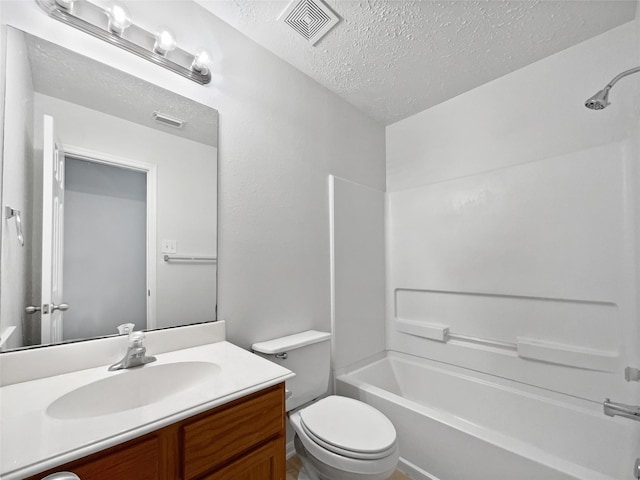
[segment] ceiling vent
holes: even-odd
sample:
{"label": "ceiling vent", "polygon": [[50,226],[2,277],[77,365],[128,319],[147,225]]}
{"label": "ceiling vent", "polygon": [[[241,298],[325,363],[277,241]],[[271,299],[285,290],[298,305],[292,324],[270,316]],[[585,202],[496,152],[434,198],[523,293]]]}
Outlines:
{"label": "ceiling vent", "polygon": [[313,46],[334,27],[340,20],[338,16],[321,0],[293,0],[282,13],[278,19],[284,22],[292,28]]}

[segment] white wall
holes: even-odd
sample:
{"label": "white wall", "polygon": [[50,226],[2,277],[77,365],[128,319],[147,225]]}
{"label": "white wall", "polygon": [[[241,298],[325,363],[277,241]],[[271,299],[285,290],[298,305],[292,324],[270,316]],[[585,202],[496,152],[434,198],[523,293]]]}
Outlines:
{"label": "white wall", "polygon": [[[6,53],[7,31],[6,27],[0,24],[0,71],[6,72]],[[5,75],[0,75],[0,118],[2,119],[2,123],[4,126],[5,106]],[[0,129],[0,143],[3,147],[3,148],[0,148],[0,163],[3,163],[4,156],[4,128]],[[0,199],[2,194],[2,189],[3,177],[2,168],[0,168]],[[2,222],[0,222],[0,239],[3,233],[4,227]],[[0,1],[0,20],[2,17],[2,6]],[[2,259],[0,254],[0,268],[2,268]],[[2,289],[2,284],[0,280],[0,293]]]}
{"label": "white wall", "polygon": [[[156,326],[161,327],[215,320],[216,265],[175,265],[164,262],[161,247],[162,238],[177,240],[178,254],[191,255],[216,255],[216,220],[217,148],[185,139],[45,95],[35,93],[35,133],[38,140],[44,113],[52,115],[56,121],[59,138],[64,145],[85,149],[101,154],[157,166],[156,245]],[[141,321],[136,321],[137,328],[145,328]]]}
{"label": "white wall", "polygon": [[[24,311],[31,294],[29,278],[32,248],[41,246],[32,244],[32,191],[29,183],[12,181],[2,186],[2,276],[0,280],[0,335],[4,334],[6,327],[17,326],[15,330],[3,348],[16,348],[24,345],[23,326],[33,317],[27,317]],[[3,158],[22,159],[18,162],[5,162],[3,170],[3,178],[13,178],[24,179],[31,174],[33,153],[33,120],[30,114],[34,95],[29,63],[26,56],[26,47],[23,36],[16,32],[10,32],[12,48],[6,52],[6,63],[9,73],[6,78],[6,93],[5,116],[13,120],[5,123],[4,133],[6,140],[4,144]],[[17,227],[15,218],[7,220],[4,215],[4,206],[9,206],[20,211],[25,242],[25,247],[21,246],[17,238]]]}
{"label": "white wall", "polygon": [[[611,91],[611,107],[597,113],[586,109],[583,101],[618,73],[638,64],[637,22],[632,22],[482,86],[387,128],[388,229],[387,234],[387,348],[457,364],[600,402],[607,396],[634,401],[639,393],[637,383],[624,382],[624,366],[637,364],[638,321],[637,315],[638,82],[634,79],[624,79]],[[452,334],[474,337],[442,342],[432,337],[447,326]]]}
{"label": "white wall", "polygon": [[211,50],[215,59],[213,83],[203,87],[46,17],[33,2],[3,2],[2,21],[92,57],[217,109],[220,113],[219,276],[219,318],[226,319],[229,339],[244,347],[258,341],[310,328],[330,329],[330,288],[328,175],[333,174],[383,191],[385,182],[384,129],[335,95],[190,1],[162,2],[128,1],[134,20],[151,29],[163,24],[170,25],[184,49],[194,50],[201,45]]}

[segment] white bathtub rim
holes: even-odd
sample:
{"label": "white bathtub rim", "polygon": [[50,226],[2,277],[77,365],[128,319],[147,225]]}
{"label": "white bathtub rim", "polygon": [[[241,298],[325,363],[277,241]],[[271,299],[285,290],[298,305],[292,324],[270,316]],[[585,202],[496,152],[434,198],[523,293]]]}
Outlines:
{"label": "white bathtub rim", "polygon": [[352,373],[362,369],[381,360],[386,359],[390,353],[401,353],[395,351],[387,350],[383,350],[360,360],[338,369],[335,369],[334,374],[337,377],[346,374]]}
{"label": "white bathtub rim", "polygon": [[[393,369],[393,359],[395,359],[421,367],[425,367],[447,375],[453,374],[460,378],[519,396],[525,396],[538,401],[562,408],[569,408],[577,413],[591,417],[598,421],[604,421],[618,424],[621,428],[626,429],[634,427],[629,420],[618,416],[610,418],[604,416],[602,403],[579,397],[525,383],[452,364],[395,351],[387,351],[387,355],[370,364],[380,363],[389,357]],[[363,364],[361,367],[351,372],[355,374],[368,366]],[[439,411],[447,411],[433,407]]]}
{"label": "white bathtub rim", "polygon": [[[562,408],[569,408],[577,413],[591,417],[600,422],[604,421],[617,424],[624,429],[635,427],[635,422],[617,416],[612,418],[604,416],[602,403],[525,383],[448,363],[391,350],[371,364],[380,363],[389,357],[392,367],[394,359],[435,370],[440,373],[449,374],[454,373],[457,377],[507,392],[515,395],[528,397],[538,401]],[[348,372],[355,374],[369,365],[362,365],[358,369]],[[439,411],[447,411],[433,407]],[[465,421],[463,417],[455,417]]]}
{"label": "white bathtub rim", "polygon": [[407,475],[414,480],[440,480],[439,478],[416,465],[401,456],[398,463],[398,470]]}
{"label": "white bathtub rim", "polygon": [[[617,480],[606,474],[578,464],[572,461],[561,458],[527,442],[474,423],[441,409],[427,406],[357,379],[352,378],[352,374],[357,374],[360,369],[338,376],[336,380],[353,386],[363,392],[378,396],[385,400],[420,413],[465,434],[470,435],[498,448],[502,449],[522,457],[539,463],[553,470],[578,478],[588,478],[592,480]],[[378,363],[386,359],[381,359],[371,364]],[[542,400],[549,400],[544,396]],[[585,413],[591,413],[588,409]]]}
{"label": "white bathtub rim", "polygon": [[566,407],[570,405],[572,409],[579,410],[581,414],[602,418],[602,404],[589,399],[574,396],[508,378],[502,377],[444,362],[396,351],[389,350],[385,356],[367,365],[363,365],[349,372],[355,374],[370,365],[381,362],[387,358],[391,360],[397,359],[415,365],[429,368],[448,375],[453,374],[460,378],[521,396],[525,395],[535,399],[555,406]]}
{"label": "white bathtub rim", "polygon": [[[599,421],[603,419],[602,404],[588,400],[545,389],[527,384],[446,363],[395,351],[388,351],[383,356],[379,356],[368,364],[361,364],[356,368],[350,369],[335,377],[336,381],[346,378],[353,382],[357,381],[361,385],[370,385],[363,381],[352,379],[351,375],[357,376],[361,371],[372,367],[386,361],[390,362],[392,370],[396,359],[415,366],[429,369],[445,375],[453,375],[458,378],[519,396],[525,396],[538,401],[562,408],[570,408],[580,414],[592,417]],[[482,426],[456,415],[451,414],[446,410],[436,407],[425,407],[432,411],[456,418],[465,423],[483,428]],[[607,420],[619,423],[624,427],[629,425],[623,420],[615,417]],[[389,393],[394,394],[380,387],[373,387]],[[399,398],[406,399],[402,395],[398,394]],[[517,388],[510,384],[517,384]],[[423,405],[415,401],[417,405]]]}
{"label": "white bathtub rim", "polygon": [[[389,360],[393,371],[394,359],[420,367],[424,367],[446,375],[453,375],[459,378],[510,393],[519,396],[525,396],[541,402],[562,408],[570,408],[582,415],[586,415],[593,418],[597,421],[604,421],[618,424],[625,429],[630,428],[629,421],[620,417],[604,418],[602,403],[569,395],[528,384],[443,362],[400,352],[390,350],[370,357],[370,363],[361,362],[346,369],[342,369],[340,374],[336,374],[334,381],[335,383],[343,377],[348,378],[352,375],[356,375],[362,371]],[[446,410],[435,407],[430,407],[437,411],[447,414]],[[460,417],[454,416],[465,422],[468,421]],[[397,397],[404,398],[401,394]]]}
{"label": "white bathtub rim", "polygon": [[578,478],[588,478],[592,480],[618,480],[613,477],[561,458],[519,439],[497,432],[483,426],[478,425],[442,410],[426,406],[358,380],[345,380],[343,375],[337,379],[351,384],[360,390],[380,397],[388,401],[419,412],[456,430],[479,439],[489,444],[527,459],[532,460],[556,471]]}

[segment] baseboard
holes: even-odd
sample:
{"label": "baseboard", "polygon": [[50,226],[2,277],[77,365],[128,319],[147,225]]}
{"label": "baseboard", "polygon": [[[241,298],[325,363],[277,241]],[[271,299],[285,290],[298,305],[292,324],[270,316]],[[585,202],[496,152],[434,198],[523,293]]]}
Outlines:
{"label": "baseboard", "polygon": [[429,474],[424,470],[420,468],[412,463],[401,457],[398,463],[398,470],[405,474],[414,480],[440,480],[434,476]]}
{"label": "baseboard", "polygon": [[292,458],[296,453],[293,440],[292,440],[286,443],[286,459],[288,460]]}

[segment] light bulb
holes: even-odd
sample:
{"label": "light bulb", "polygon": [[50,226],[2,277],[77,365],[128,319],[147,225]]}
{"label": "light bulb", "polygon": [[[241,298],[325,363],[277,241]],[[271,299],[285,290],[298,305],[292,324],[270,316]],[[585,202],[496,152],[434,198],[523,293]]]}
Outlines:
{"label": "light bulb", "polygon": [[191,66],[193,70],[202,74],[206,74],[208,73],[211,61],[211,56],[205,49],[201,49],[196,52]]}
{"label": "light bulb", "polygon": [[119,35],[123,34],[124,30],[130,26],[132,22],[128,9],[122,4],[118,2],[113,2],[111,6],[107,9],[107,13],[109,20],[108,29],[113,32]]}
{"label": "light bulb", "polygon": [[174,35],[171,30],[165,27],[160,27],[155,35],[155,43],[153,48],[154,52],[155,52],[161,55],[165,55],[176,48],[176,40]]}

